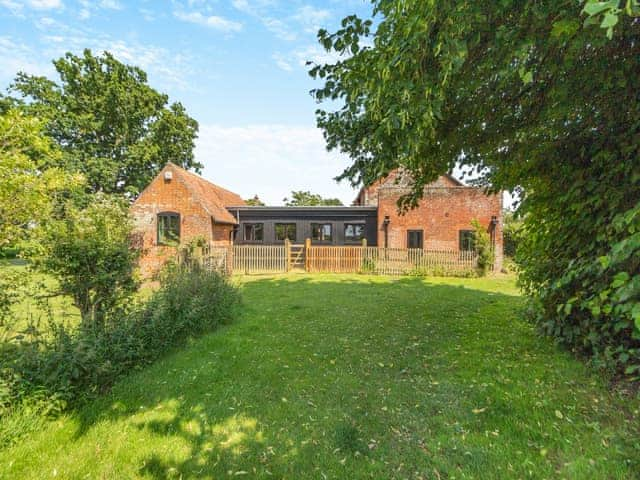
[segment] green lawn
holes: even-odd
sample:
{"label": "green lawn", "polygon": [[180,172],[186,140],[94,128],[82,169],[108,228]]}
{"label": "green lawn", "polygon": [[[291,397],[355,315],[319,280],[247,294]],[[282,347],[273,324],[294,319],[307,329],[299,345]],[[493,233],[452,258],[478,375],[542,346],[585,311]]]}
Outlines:
{"label": "green lawn", "polygon": [[6,336],[10,336],[22,331],[31,323],[45,326],[50,316],[59,322],[78,323],[80,316],[79,311],[74,307],[70,298],[61,296],[51,296],[59,291],[57,282],[50,276],[29,271],[26,262],[21,260],[0,260],[0,269],[7,272],[17,273],[28,281],[22,288],[22,300],[13,309],[14,316],[11,323],[0,328],[0,341]]}
{"label": "green lawn", "polygon": [[550,478],[619,479],[640,478],[639,402],[609,393],[601,381],[576,360],[539,337],[520,319],[522,302],[510,279],[396,279],[361,276],[301,276],[243,279],[243,314],[235,323],[191,343],[189,347],[119,382],[110,394],[26,437],[20,444],[0,452],[0,478],[216,478],[416,478]]}

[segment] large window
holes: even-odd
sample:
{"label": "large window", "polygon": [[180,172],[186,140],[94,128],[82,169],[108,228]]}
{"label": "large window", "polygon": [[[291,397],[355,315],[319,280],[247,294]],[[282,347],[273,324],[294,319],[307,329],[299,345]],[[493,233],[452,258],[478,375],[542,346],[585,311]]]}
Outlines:
{"label": "large window", "polygon": [[157,219],[157,245],[173,246],[178,245],[180,241],[180,215],[177,213],[171,213],[167,212],[158,214]]}
{"label": "large window", "polygon": [[263,223],[247,223],[243,225],[244,241],[251,242],[262,242],[264,237],[264,227]]}
{"label": "large window", "polygon": [[345,238],[345,242],[349,242],[353,243],[360,242],[364,239],[365,225],[361,224],[351,224],[347,223],[344,227],[345,228],[344,233]]}
{"label": "large window", "polygon": [[423,230],[409,230],[407,233],[407,248],[414,249],[423,249]]}
{"label": "large window", "polygon": [[471,251],[475,250],[475,232],[472,230],[459,230],[459,251]]}
{"label": "large window", "polygon": [[275,223],[275,236],[277,241],[284,241],[287,239],[294,242],[296,241],[296,223]]}
{"label": "large window", "polygon": [[332,242],[332,225],[330,224],[311,223],[312,240],[316,241],[325,242]]}

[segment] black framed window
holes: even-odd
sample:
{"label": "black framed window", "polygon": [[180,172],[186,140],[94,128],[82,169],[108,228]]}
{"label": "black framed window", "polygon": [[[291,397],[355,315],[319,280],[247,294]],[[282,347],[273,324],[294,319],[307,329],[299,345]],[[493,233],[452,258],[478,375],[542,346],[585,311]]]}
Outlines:
{"label": "black framed window", "polygon": [[264,223],[245,223],[243,226],[243,237],[244,241],[251,242],[262,242],[264,238]]}
{"label": "black framed window", "polygon": [[365,224],[356,224],[346,223],[344,226],[344,232],[345,242],[354,242],[352,243],[360,242],[364,239],[365,235]]}
{"label": "black framed window", "polygon": [[180,216],[178,213],[168,212],[164,212],[157,215],[157,245],[174,246],[179,244],[180,240]]}
{"label": "black framed window", "polygon": [[324,242],[332,242],[332,224],[324,223],[326,224],[316,223],[311,223],[311,232],[312,240]]}
{"label": "black framed window", "polygon": [[424,239],[423,230],[409,230],[407,233],[407,248],[414,249],[423,249],[423,241]]}
{"label": "black framed window", "polygon": [[287,239],[291,241],[296,241],[296,235],[297,229],[295,223],[275,223],[275,236],[277,241],[284,241]]}
{"label": "black framed window", "polygon": [[459,230],[459,251],[471,251],[475,250],[475,232],[472,230]]}

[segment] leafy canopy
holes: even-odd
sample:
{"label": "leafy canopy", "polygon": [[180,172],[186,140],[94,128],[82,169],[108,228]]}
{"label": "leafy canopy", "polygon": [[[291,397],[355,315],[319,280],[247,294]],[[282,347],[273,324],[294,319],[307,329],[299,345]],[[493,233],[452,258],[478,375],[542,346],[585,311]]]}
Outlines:
{"label": "leafy canopy", "polygon": [[85,205],[74,202],[68,202],[61,217],[47,222],[36,240],[37,246],[31,253],[37,268],[58,278],[63,294],[70,296],[80,311],[84,325],[102,326],[107,313],[122,304],[137,288],[135,268],[139,250],[132,248],[133,228],[126,201],[119,196],[100,194],[89,195]]}
{"label": "leafy canopy", "polygon": [[78,175],[69,174],[57,168],[43,170],[42,165],[51,162],[56,162],[61,156],[59,151],[48,138],[42,134],[43,123],[35,118],[26,116],[17,110],[12,109],[0,115],[0,248],[15,244],[27,237],[30,230],[51,216],[58,199],[82,183],[82,178]]}
{"label": "leafy canopy", "polygon": [[323,198],[321,195],[312,193],[309,191],[291,191],[291,198],[284,198],[283,201],[286,206],[343,206],[342,202],[336,198]]}
{"label": "leafy canopy", "polygon": [[249,199],[245,200],[245,203],[250,206],[265,206],[265,203],[261,200],[257,194],[255,196]]}
{"label": "leafy canopy", "polygon": [[146,73],[139,68],[123,64],[108,52],[96,57],[87,49],[80,57],[69,53],[53,62],[60,79],[58,83],[42,77],[19,73],[11,89],[28,102],[21,107],[26,111],[46,120],[46,132],[58,145],[63,155],[49,159],[46,166],[63,168],[73,172],[81,172],[86,176],[88,188],[91,192],[138,194],[169,160],[185,168],[198,170],[203,166],[194,160],[193,149],[198,127],[197,122],[188,115],[180,103],[168,104],[168,97],[148,86]]}
{"label": "leafy canopy", "polygon": [[416,0],[373,0],[379,24],[353,16],[345,18],[337,32],[319,31],[320,44],[340,58],[336,63],[312,66],[310,74],[324,84],[312,92],[317,100],[329,106],[317,110],[317,120],[329,147],[349,154],[353,162],[340,176],[356,185],[369,184],[401,166],[414,178],[413,192],[401,201],[401,207],[414,205],[428,182],[460,165],[465,173],[476,173],[478,183],[494,191],[505,189],[521,193],[520,213],[525,219],[518,253],[522,285],[531,297],[535,322],[545,331],[570,347],[592,356],[594,364],[640,376],[640,247],[638,219],[640,204],[640,29],[637,2],[606,2],[565,0],[550,2],[503,0],[497,2]]}

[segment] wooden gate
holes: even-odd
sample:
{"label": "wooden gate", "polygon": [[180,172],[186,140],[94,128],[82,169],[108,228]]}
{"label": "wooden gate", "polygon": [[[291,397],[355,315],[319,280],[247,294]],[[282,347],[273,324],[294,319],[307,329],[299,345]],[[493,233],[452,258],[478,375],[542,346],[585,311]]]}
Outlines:
{"label": "wooden gate", "polygon": [[299,244],[289,244],[287,241],[288,255],[288,271],[295,271],[293,270],[306,271],[306,249],[305,245]]}

